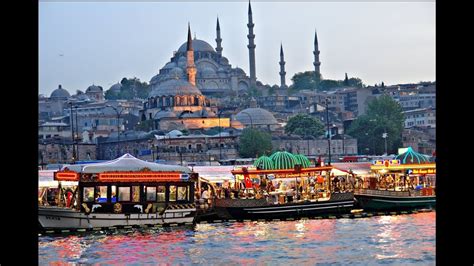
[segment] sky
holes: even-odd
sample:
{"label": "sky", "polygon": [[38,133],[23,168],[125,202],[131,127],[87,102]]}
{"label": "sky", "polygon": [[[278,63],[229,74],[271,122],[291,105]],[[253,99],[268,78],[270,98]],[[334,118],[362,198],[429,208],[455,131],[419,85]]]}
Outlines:
{"label": "sky", "polygon": [[[240,67],[249,75],[247,12],[249,2],[141,2],[137,3],[123,2],[43,2],[39,2],[39,93],[48,96],[60,84],[72,94],[93,84],[102,86],[106,90],[124,77],[131,78],[135,77],[147,82],[169,61],[175,51],[186,41],[188,21],[195,36],[216,47],[216,18],[219,17],[223,51],[223,56],[227,57],[232,67]],[[343,79],[346,72],[351,77],[359,77],[367,85],[379,84],[383,81],[386,85],[424,81],[435,81],[435,2],[424,2],[252,2],[256,51],[256,76],[263,84],[280,85],[279,64],[280,43],[283,43],[286,65],[286,84],[291,85],[291,78],[295,73],[313,70],[313,45],[315,28],[318,35],[322,77],[328,79]]]}

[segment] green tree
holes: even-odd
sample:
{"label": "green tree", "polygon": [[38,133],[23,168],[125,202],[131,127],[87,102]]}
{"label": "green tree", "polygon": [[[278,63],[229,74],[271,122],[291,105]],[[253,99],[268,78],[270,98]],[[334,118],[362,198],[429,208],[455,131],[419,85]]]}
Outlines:
{"label": "green tree", "polygon": [[359,153],[383,154],[385,151],[385,140],[382,136],[387,132],[387,153],[395,153],[401,144],[401,136],[404,126],[404,116],[402,108],[397,102],[387,95],[383,95],[369,103],[366,114],[359,116],[356,120],[355,119],[346,133],[358,139]]}
{"label": "green tree", "polygon": [[120,82],[122,86],[120,92],[116,93],[109,90],[105,92],[105,98],[109,100],[122,99],[127,99],[129,100],[137,97],[144,99],[148,98],[148,95],[151,90],[151,86],[150,86],[145,82],[141,82],[137,77],[131,79],[123,78]]}
{"label": "green tree", "polygon": [[268,133],[257,129],[249,128],[245,128],[243,131],[239,141],[239,153],[242,157],[247,158],[251,157],[254,158],[258,156],[265,155],[269,155],[272,150],[271,135]]}
{"label": "green tree", "polygon": [[307,71],[305,72],[301,72],[297,73],[292,77],[293,85],[292,85],[294,90],[317,90],[320,82],[321,78],[320,76],[316,75],[314,71]]}
{"label": "green tree", "polygon": [[313,117],[306,114],[298,114],[298,115],[291,117],[285,127],[285,132],[288,134],[294,134],[302,136],[302,137],[307,136],[312,136],[317,137],[321,136],[324,132],[324,125],[317,119]]}

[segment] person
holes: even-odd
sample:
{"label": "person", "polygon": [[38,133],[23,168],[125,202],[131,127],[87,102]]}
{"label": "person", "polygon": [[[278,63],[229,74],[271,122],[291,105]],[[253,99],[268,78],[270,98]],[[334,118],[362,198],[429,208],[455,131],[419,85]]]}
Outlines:
{"label": "person", "polygon": [[263,177],[260,184],[260,187],[262,190],[267,188],[267,178],[265,177]]}
{"label": "person", "polygon": [[208,204],[209,202],[209,193],[207,188],[204,188],[202,193],[201,197],[204,201],[205,204]]}

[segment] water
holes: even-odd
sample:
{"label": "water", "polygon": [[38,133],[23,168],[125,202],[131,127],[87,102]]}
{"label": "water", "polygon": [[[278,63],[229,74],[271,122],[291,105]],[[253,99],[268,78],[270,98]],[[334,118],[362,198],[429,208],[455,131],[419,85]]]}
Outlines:
{"label": "water", "polygon": [[39,236],[39,265],[61,262],[138,265],[146,263],[166,265],[188,265],[192,264],[229,265],[305,265],[345,264],[364,265],[386,264],[399,265],[435,265],[435,212],[417,214],[350,219],[333,219],[268,222],[257,222],[202,224],[191,226],[151,229],[126,229],[104,232],[93,232],[64,236]]}

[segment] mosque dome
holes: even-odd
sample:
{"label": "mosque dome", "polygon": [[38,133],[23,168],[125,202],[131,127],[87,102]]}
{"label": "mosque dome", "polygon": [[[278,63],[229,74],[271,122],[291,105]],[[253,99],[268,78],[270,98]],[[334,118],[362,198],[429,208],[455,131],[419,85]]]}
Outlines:
{"label": "mosque dome", "polygon": [[113,85],[112,85],[109,90],[119,92],[121,91],[122,85],[121,83],[117,83]]}
{"label": "mosque dome", "polygon": [[177,117],[175,113],[170,111],[161,111],[159,112],[154,115],[154,119],[169,118],[175,118]]}
{"label": "mosque dome", "polygon": [[185,56],[181,56],[180,58],[179,56],[178,63],[178,67],[186,67],[187,61],[186,57]]}
{"label": "mosque dome", "polygon": [[162,68],[165,69],[171,69],[177,67],[177,64],[174,62],[169,62]]}
{"label": "mosque dome", "polygon": [[180,68],[179,67],[175,67],[173,68],[172,68],[168,74],[170,76],[174,78],[175,77],[182,77],[184,75],[184,71]]}
{"label": "mosque dome", "polygon": [[274,116],[268,111],[264,109],[260,108],[247,108],[238,113],[235,118],[243,124],[247,126],[256,125],[273,125],[278,123]]}
{"label": "mosque dome", "polygon": [[96,93],[101,92],[99,93],[103,92],[103,91],[102,87],[94,85],[89,86],[86,90],[86,93]]}
{"label": "mosque dome", "polygon": [[201,91],[197,87],[186,81],[182,79],[172,79],[164,82],[158,85],[155,85],[150,93],[149,97],[163,96],[186,95],[202,95]]}
{"label": "mosque dome", "polygon": [[216,75],[216,73],[214,69],[210,67],[204,67],[204,68],[199,71],[201,71],[201,75],[204,76],[209,77],[207,76],[212,76]]}
{"label": "mosque dome", "polygon": [[[214,48],[208,43],[202,40],[197,39],[193,39],[192,42],[192,47],[195,52],[199,51],[200,52],[215,52]],[[187,51],[187,40],[186,42],[182,44],[178,50],[178,52],[183,52],[183,53]]]}
{"label": "mosque dome", "polygon": [[50,98],[55,99],[61,100],[65,100],[69,98],[70,96],[69,92],[67,90],[63,89],[61,85],[59,85],[57,89],[56,89],[51,93]]}

